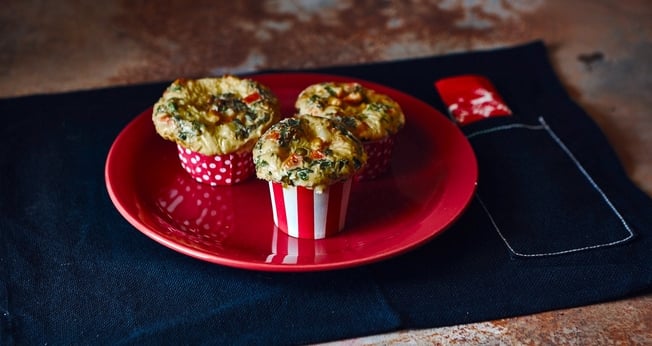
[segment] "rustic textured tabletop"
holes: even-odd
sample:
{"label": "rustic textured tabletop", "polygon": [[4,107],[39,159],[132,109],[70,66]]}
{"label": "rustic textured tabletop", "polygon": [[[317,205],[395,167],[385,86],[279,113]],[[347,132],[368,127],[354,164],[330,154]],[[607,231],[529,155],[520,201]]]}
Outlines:
{"label": "rustic textured tabletop", "polygon": [[[117,1],[101,2],[72,0],[53,2],[7,0],[0,15],[0,97],[48,93],[170,80],[180,76],[201,76],[279,68],[305,68],[382,61],[504,47],[541,39],[549,48],[555,69],[573,99],[582,106],[601,128],[614,147],[629,177],[648,194],[652,195],[652,99],[652,3],[648,0],[611,1],[607,0],[562,1],[545,0],[335,1],[326,0],[226,1],[179,1],[149,2]],[[652,296],[648,294],[620,301],[481,323],[423,330],[405,331],[337,342],[354,345],[385,343],[448,344],[652,344]]]}

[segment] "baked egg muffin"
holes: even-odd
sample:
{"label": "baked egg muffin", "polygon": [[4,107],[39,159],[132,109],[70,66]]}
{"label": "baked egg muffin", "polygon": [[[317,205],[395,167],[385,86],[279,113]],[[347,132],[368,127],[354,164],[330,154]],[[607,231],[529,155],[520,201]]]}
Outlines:
{"label": "baked egg muffin", "polygon": [[295,103],[296,108],[299,114],[308,114],[321,117],[332,118],[342,122],[354,135],[362,141],[368,159],[365,169],[354,177],[359,181],[374,179],[388,171],[391,164],[391,159],[396,135],[405,123],[405,116],[399,104],[388,96],[354,82],[324,82],[311,85],[304,89],[299,95]]}
{"label": "baked egg muffin", "polygon": [[295,103],[298,114],[308,114],[316,116],[336,118],[344,123],[351,132],[363,142],[379,140],[395,134],[404,126],[405,118],[400,105],[388,96],[377,92],[358,83],[352,82],[324,82],[308,86],[300,93]]}
{"label": "baked egg muffin", "polygon": [[340,122],[332,119],[307,115],[284,119],[270,127],[260,138],[253,149],[253,158],[257,177],[261,179],[282,184],[286,186],[302,186],[314,190],[319,193],[332,184],[351,178],[363,168],[366,162],[366,154],[360,141]]}
{"label": "baked egg muffin", "polygon": [[280,108],[278,99],[267,87],[253,80],[228,75],[223,77],[194,79],[177,79],[168,87],[153,108],[153,120],[157,133],[165,139],[175,142],[182,147],[204,155],[220,155],[250,151],[261,134],[280,119]]}

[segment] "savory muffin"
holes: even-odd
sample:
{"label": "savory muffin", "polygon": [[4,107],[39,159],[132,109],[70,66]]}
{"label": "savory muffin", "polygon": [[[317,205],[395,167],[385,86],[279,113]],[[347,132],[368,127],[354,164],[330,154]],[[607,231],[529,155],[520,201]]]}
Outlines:
{"label": "savory muffin", "polygon": [[198,181],[212,185],[229,185],[243,180],[252,175],[254,170],[250,151],[263,132],[280,119],[280,108],[278,99],[267,87],[253,80],[228,75],[223,77],[195,79],[177,79],[168,87],[153,108],[152,117],[157,133],[165,139],[177,143],[179,156],[183,168]]}
{"label": "savory muffin", "polygon": [[253,155],[257,178],[282,184],[286,186],[302,186],[320,192],[330,185],[352,177],[362,169],[366,161],[366,154],[360,141],[341,123],[336,120],[306,115],[299,117],[287,118],[275,124],[263,134],[253,149]]}
{"label": "savory muffin", "polygon": [[365,166],[366,158],[362,143],[339,122],[334,119],[306,116],[284,119],[267,130],[258,141],[253,150],[254,162],[258,178],[268,181],[274,222],[278,229],[293,237],[311,239],[322,239],[334,235],[342,230],[345,224],[352,179]]}
{"label": "savory muffin", "polygon": [[298,114],[307,114],[339,120],[358,138],[362,141],[368,157],[367,168],[356,176],[356,180],[373,179],[385,172],[389,167],[395,136],[405,124],[405,116],[399,104],[388,96],[354,82],[324,82],[308,86],[300,93],[295,103]]}
{"label": "savory muffin", "polygon": [[315,116],[330,117],[336,118],[343,122],[351,132],[363,142],[378,140],[397,133],[404,125],[405,118],[400,105],[388,96],[377,92],[358,83],[349,82],[345,83],[329,82],[310,85],[299,94],[295,104],[298,114],[310,114]]}
{"label": "savory muffin", "polygon": [[263,132],[280,119],[280,110],[278,100],[267,87],[253,80],[240,78],[233,76],[225,76],[217,78],[187,79],[177,79],[168,87],[153,108],[153,119],[157,132],[164,138],[193,151],[206,155],[217,155],[250,150]]}

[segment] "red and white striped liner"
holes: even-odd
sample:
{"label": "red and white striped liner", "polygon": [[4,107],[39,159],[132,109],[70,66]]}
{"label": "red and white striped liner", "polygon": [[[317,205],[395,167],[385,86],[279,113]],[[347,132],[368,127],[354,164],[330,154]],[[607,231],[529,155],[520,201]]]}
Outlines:
{"label": "red and white striped liner", "polygon": [[342,230],[344,226],[350,193],[352,178],[332,185],[321,193],[317,193],[313,190],[300,186],[296,187],[292,186],[283,187],[282,183],[269,182],[270,195],[272,204],[274,222],[277,227],[292,237],[312,239],[322,239],[333,235]]}
{"label": "red and white striped liner", "polygon": [[197,182],[207,184],[212,186],[223,185],[232,185],[244,181],[253,175],[255,168],[253,162],[252,154],[248,152],[243,152],[228,154],[211,156],[192,151],[179,145],[177,145],[179,159],[184,170],[192,176]]}

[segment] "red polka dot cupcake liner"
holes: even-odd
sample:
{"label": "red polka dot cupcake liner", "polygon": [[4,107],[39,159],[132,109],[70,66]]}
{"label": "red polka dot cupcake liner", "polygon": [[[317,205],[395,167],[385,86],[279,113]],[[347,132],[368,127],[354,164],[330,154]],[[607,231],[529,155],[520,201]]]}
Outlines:
{"label": "red polka dot cupcake liner", "polygon": [[245,152],[211,156],[192,151],[177,144],[179,159],[184,170],[192,176],[195,181],[212,186],[237,184],[246,180],[252,176],[255,170],[251,153]]}
{"label": "red polka dot cupcake liner", "polygon": [[273,212],[274,223],[280,230],[292,237],[308,239],[321,239],[335,235],[344,228],[351,188],[352,178],[332,185],[319,193],[301,186],[284,186],[280,183],[269,182],[269,186]]}
{"label": "red polka dot cupcake liner", "polygon": [[363,170],[355,176],[355,181],[368,180],[372,180],[382,175],[387,172],[391,164],[391,158],[395,141],[395,136],[389,136],[383,139],[374,141],[362,142],[367,155],[367,162]]}

